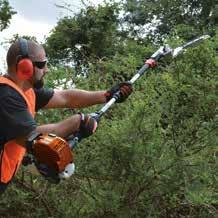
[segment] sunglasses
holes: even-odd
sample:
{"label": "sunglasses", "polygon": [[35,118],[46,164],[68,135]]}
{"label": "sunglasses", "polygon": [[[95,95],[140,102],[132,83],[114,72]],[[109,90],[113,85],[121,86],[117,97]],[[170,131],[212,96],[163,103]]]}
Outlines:
{"label": "sunglasses", "polygon": [[33,65],[40,69],[42,69],[46,66],[47,62],[47,60],[45,61],[40,61],[42,62],[38,61],[33,62]]}

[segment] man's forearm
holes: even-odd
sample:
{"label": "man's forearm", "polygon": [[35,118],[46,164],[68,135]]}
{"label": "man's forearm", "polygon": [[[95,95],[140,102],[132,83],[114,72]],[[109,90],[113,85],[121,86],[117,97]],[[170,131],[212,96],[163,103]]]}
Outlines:
{"label": "man's forearm", "polygon": [[71,89],[73,90],[55,90],[53,97],[52,97],[48,103],[44,108],[81,108],[91,106],[97,104],[101,104],[106,102],[105,91],[88,91],[76,89]]}
{"label": "man's forearm", "polygon": [[36,128],[36,131],[42,133],[52,133],[63,138],[65,138],[77,131],[78,131],[80,124],[80,116],[78,113],[77,115],[71,116],[71,117],[57,123],[56,123],[41,125]]}
{"label": "man's forearm", "polygon": [[66,98],[70,99],[68,101],[69,104],[68,107],[73,108],[81,108],[91,106],[97,104],[101,104],[106,102],[105,93],[105,91],[88,91],[76,89],[72,90],[68,90],[66,93]]}

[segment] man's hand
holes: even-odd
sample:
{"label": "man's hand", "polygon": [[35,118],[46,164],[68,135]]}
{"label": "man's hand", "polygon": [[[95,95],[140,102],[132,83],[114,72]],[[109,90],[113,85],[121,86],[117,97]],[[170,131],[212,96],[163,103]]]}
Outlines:
{"label": "man's hand", "polygon": [[98,124],[96,120],[97,119],[95,119],[90,115],[85,115],[81,113],[80,116],[81,114],[81,120],[79,130],[78,134],[79,133],[81,137],[81,138],[85,138],[90,136],[91,135],[96,131],[97,125]]}
{"label": "man's hand", "polygon": [[120,91],[120,98],[118,98],[116,102],[119,103],[120,103],[126,100],[131,93],[133,92],[132,85],[130,82],[126,81],[127,82],[122,82],[114,86],[109,90],[105,93],[106,101],[108,102],[113,96],[116,92]]}

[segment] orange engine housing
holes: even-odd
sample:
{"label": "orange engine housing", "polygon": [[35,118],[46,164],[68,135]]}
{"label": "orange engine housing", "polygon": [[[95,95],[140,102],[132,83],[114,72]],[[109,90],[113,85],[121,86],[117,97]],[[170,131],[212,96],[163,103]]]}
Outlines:
{"label": "orange engine housing", "polygon": [[34,143],[33,148],[35,156],[36,159],[39,163],[44,164],[50,168],[53,169],[58,172],[62,172],[69,163],[73,162],[73,154],[67,142],[63,139],[53,134],[49,134],[47,135],[42,135],[37,138]]}

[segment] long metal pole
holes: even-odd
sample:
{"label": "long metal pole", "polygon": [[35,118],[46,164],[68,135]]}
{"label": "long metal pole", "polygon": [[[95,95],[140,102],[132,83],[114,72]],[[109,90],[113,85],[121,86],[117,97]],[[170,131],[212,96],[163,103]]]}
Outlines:
{"label": "long metal pole", "polygon": [[[210,38],[210,36],[208,35],[203,35],[182,45],[174,49],[171,48],[167,45],[160,47],[145,63],[136,73],[131,79],[130,81],[132,84],[136,82],[141,76],[145,74],[145,73],[149,68],[153,68],[156,67],[157,63],[156,62],[163,57],[164,57],[170,54],[174,58],[184,51],[186,48],[197,45],[198,44],[206,39]],[[120,96],[120,92],[118,91],[119,92],[115,93],[113,97],[96,113],[93,114],[95,114],[94,116],[97,121],[101,120],[100,119],[109,109],[117,100]],[[70,140],[69,139],[69,144],[71,148],[74,148],[79,140],[81,140],[80,136],[78,134],[77,136]]]}

